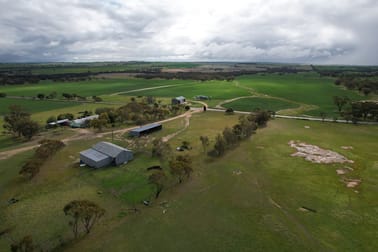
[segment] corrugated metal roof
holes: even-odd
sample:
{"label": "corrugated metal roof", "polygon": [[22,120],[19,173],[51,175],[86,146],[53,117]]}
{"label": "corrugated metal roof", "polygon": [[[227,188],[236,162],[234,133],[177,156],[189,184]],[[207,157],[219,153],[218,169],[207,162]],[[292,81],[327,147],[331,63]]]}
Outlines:
{"label": "corrugated metal roof", "polygon": [[120,153],[123,151],[128,151],[128,150],[124,148],[114,144],[107,142],[100,142],[96,144],[91,148],[106,155],[110,156],[114,158]]}
{"label": "corrugated metal roof", "polygon": [[161,126],[161,124],[155,123],[154,124],[150,124],[148,125],[142,126],[138,128],[131,130],[133,132],[139,132],[139,133],[144,131],[147,130],[157,127]]}
{"label": "corrugated metal roof", "polygon": [[96,119],[100,116],[98,115],[94,115],[90,116],[74,120],[73,119],[73,123],[78,124],[84,123],[84,122],[88,120]]}
{"label": "corrugated metal roof", "polygon": [[80,154],[92,160],[97,162],[108,158],[108,156],[100,152],[93,149],[88,149],[81,152],[80,153]]}

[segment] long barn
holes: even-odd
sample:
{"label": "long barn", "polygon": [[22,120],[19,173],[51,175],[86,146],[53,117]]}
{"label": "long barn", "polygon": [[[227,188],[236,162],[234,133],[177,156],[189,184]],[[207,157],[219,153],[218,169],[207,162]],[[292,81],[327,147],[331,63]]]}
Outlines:
{"label": "long barn", "polygon": [[157,123],[152,124],[143,126],[142,126],[138,128],[131,130],[129,133],[130,136],[139,137],[142,135],[148,134],[152,132],[157,131],[162,129],[162,125]]}

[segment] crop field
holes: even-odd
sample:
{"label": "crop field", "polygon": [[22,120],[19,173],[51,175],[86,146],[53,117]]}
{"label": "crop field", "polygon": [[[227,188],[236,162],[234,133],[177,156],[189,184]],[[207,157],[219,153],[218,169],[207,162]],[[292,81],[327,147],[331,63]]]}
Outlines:
{"label": "crop field", "polygon": [[[170,141],[172,147],[180,145],[182,141],[189,141],[193,149],[188,152],[194,160],[194,173],[189,180],[180,185],[170,183],[157,201],[153,200],[153,188],[148,184],[146,167],[160,163],[147,153],[138,153],[132,162],[126,165],[94,171],[77,165],[78,153],[101,139],[90,139],[71,143],[45,164],[33,182],[25,182],[17,177],[18,167],[30,156],[31,151],[5,160],[0,160],[0,188],[4,192],[0,196],[2,203],[14,196],[21,200],[13,205],[1,204],[0,219],[7,226],[14,226],[13,234],[17,237],[32,232],[34,240],[46,247],[56,245],[60,239],[69,239],[72,235],[62,209],[65,203],[73,199],[92,199],[107,210],[106,216],[86,238],[65,247],[69,251],[106,250],[117,251],[179,251],[212,251],[225,249],[235,251],[246,250],[339,250],[368,250],[378,246],[376,239],[378,219],[376,215],[377,207],[376,200],[378,177],[376,173],[378,156],[370,150],[377,149],[378,135],[378,126],[356,126],[340,124],[276,119],[269,122],[268,127],[260,129],[250,140],[245,141],[219,159],[210,158],[204,155],[199,139],[199,135],[207,135],[211,139],[225,127],[236,123],[238,115],[226,116],[222,113],[208,112],[192,115],[189,127]],[[299,157],[290,157],[294,150],[287,143],[295,139],[336,151],[355,161],[351,166],[354,170],[347,176],[361,179],[361,185],[356,188],[347,188],[335,171],[340,165],[313,164]],[[166,123],[163,131],[154,133],[150,137],[164,136],[182,128],[182,119]],[[147,208],[139,203],[144,199],[152,199],[153,204]],[[9,246],[8,241],[0,238],[0,250]],[[135,205],[142,210],[136,214],[127,210]],[[118,139],[115,143],[127,146],[127,140]],[[317,212],[300,211],[302,206],[313,209]],[[353,149],[344,150],[340,146],[353,146]],[[159,204],[166,201],[167,205],[163,207]],[[108,135],[104,140],[110,140]]]}
{"label": "crop field", "polygon": [[256,92],[269,95],[275,97],[283,98],[294,102],[298,102],[310,105],[314,105],[319,108],[306,113],[318,117],[320,112],[326,112],[333,115],[335,111],[335,106],[333,103],[333,96],[346,96],[353,100],[360,100],[365,98],[356,92],[343,89],[333,84],[334,79],[330,78],[320,77],[317,74],[311,73],[309,74],[291,74],[279,75],[275,74],[243,76],[237,79],[241,86],[248,87]]}
{"label": "crop field", "polygon": [[34,84],[7,86],[0,87],[0,92],[3,92],[10,96],[36,96],[39,92],[47,95],[55,91],[59,96],[63,93],[74,93],[83,96],[102,95],[128,91],[138,89],[153,87],[164,85],[170,85],[191,83],[193,81],[173,80],[153,80],[135,79],[123,79],[122,80],[116,79],[95,80],[76,82],[62,82],[58,83],[52,82],[44,82],[40,84]]}
{"label": "crop field", "polygon": [[[224,81],[206,81],[202,82],[190,80],[173,80],[153,79],[149,80],[136,78],[108,79],[96,79],[88,81],[76,82],[43,82],[39,84],[35,84],[7,86],[0,87],[0,92],[4,92],[9,96],[20,96],[33,97],[40,93],[47,95],[53,92],[57,92],[58,98],[62,98],[62,93],[74,93],[81,96],[90,97],[94,95],[102,97],[105,102],[125,102],[124,96],[153,96],[159,99],[168,99],[182,95],[189,99],[193,99],[194,96],[201,95],[211,96],[211,100],[206,101],[211,107],[230,99],[247,96],[256,95],[266,98],[276,98],[281,99],[282,103],[278,103],[276,99],[265,100],[265,102],[259,101],[259,106],[262,105],[266,109],[272,108],[275,110],[280,110],[290,108],[288,104],[301,104],[313,109],[303,113],[308,115],[317,116],[322,112],[326,113],[328,118],[337,115],[336,108],[333,102],[333,96],[348,97],[353,100],[357,100],[374,98],[372,94],[370,97],[365,97],[354,91],[346,90],[333,84],[334,79],[325,77],[320,77],[315,73],[301,73],[299,74],[286,74],[282,75],[274,74],[258,74],[238,77],[235,81],[230,82]],[[242,105],[256,100],[246,99],[233,102],[241,110],[249,111],[249,106]],[[6,103],[6,100],[0,102]],[[5,110],[3,106],[1,110]]]}
{"label": "crop field", "polygon": [[291,103],[284,101],[276,99],[268,98],[252,97],[254,98],[245,98],[233,101],[233,102],[228,103],[221,105],[224,107],[229,108],[233,108],[234,110],[245,111],[252,111],[258,109],[264,109],[273,111],[277,111],[285,109],[294,108],[298,107],[298,104]]}
{"label": "crop field", "polygon": [[35,113],[53,110],[60,109],[66,109],[66,112],[69,107],[78,106],[78,103],[74,102],[62,102],[56,101],[40,100],[24,99],[2,98],[0,100],[0,115],[3,115],[9,112],[8,111],[9,106],[13,105],[17,105],[23,107],[27,112],[31,113]]}
{"label": "crop field", "polygon": [[193,99],[194,96],[201,95],[209,96],[212,100],[206,101],[211,107],[217,103],[226,99],[230,99],[235,97],[246,96],[250,95],[249,91],[244,89],[236,87],[232,82],[222,81],[208,81],[200,83],[202,82],[193,83],[189,85],[179,85],[168,88],[157,89],[149,90],[143,90],[127,94],[129,95],[131,94],[147,96],[168,97],[174,97],[178,96],[183,95],[189,99]]}

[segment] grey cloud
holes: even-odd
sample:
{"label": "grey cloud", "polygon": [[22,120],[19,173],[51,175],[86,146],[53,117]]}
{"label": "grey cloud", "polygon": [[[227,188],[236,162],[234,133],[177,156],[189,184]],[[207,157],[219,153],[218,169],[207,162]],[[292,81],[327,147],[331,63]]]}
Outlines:
{"label": "grey cloud", "polygon": [[378,25],[378,3],[368,0],[303,1],[283,0],[279,1],[269,0],[262,1],[235,0],[232,5],[222,7],[223,2],[203,2],[198,0],[186,1],[163,0],[159,1],[148,0],[78,1],[65,1],[61,0],[49,1],[36,0],[32,1],[23,0],[11,1],[0,0],[0,62],[41,61],[76,61],[129,60],[198,60],[269,61],[319,63],[378,64],[378,56],[375,48],[378,43],[378,37],[375,33]]}

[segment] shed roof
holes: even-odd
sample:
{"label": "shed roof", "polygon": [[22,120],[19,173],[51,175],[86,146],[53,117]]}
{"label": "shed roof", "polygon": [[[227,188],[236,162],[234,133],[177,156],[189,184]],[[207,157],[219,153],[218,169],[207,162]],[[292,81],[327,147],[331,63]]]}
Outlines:
{"label": "shed roof", "polygon": [[113,144],[109,142],[100,142],[96,144],[91,148],[106,155],[114,158],[120,153],[123,151],[128,151],[128,150],[124,148],[117,145]]}
{"label": "shed roof", "polygon": [[186,98],[183,96],[179,96],[174,99],[180,100],[184,100]]}
{"label": "shed roof", "polygon": [[96,162],[103,160],[108,158],[108,156],[100,152],[93,149],[88,149],[81,152],[79,153],[82,155]]}
{"label": "shed roof", "polygon": [[143,126],[142,126],[138,128],[131,130],[133,132],[139,132],[139,133],[144,131],[147,130],[157,127],[161,126],[161,124],[155,123],[151,124]]}
{"label": "shed roof", "polygon": [[90,116],[74,120],[73,119],[73,123],[78,124],[84,123],[84,122],[88,120],[96,119],[100,116],[98,115],[94,115]]}

